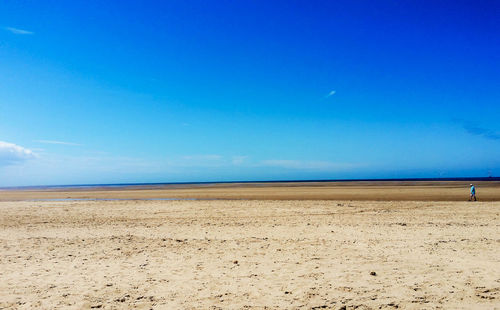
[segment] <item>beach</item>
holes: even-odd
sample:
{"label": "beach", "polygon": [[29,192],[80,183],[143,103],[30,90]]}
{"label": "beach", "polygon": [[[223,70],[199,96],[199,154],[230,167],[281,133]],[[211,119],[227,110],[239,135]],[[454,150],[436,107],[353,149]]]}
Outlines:
{"label": "beach", "polygon": [[500,21],[500,1],[28,1],[0,0],[0,310],[159,309],[259,310],[478,309],[500,309]]}
{"label": "beach", "polygon": [[57,187],[59,186],[26,188],[16,189],[0,188],[0,201],[8,201],[38,199],[164,199],[226,199],[239,200],[243,199],[254,200],[350,200],[373,201],[463,201],[469,199],[469,183],[473,182],[478,188],[478,198],[482,201],[500,201],[500,181],[473,181],[463,180],[461,181],[354,181],[332,182],[274,182],[175,184],[124,185],[108,186],[81,186]]}
{"label": "beach", "polygon": [[[377,185],[373,189],[344,188],[354,199],[327,199],[332,186],[301,185],[285,186],[270,189],[264,185],[232,187],[226,185],[189,188],[107,189],[73,189],[14,191],[3,191],[0,203],[0,309],[130,309],[436,309],[500,309],[500,204],[496,185],[478,187],[478,197],[487,197],[490,201],[468,202],[466,187],[463,201],[449,198],[464,185]],[[193,198],[195,191],[202,200],[140,200],[154,198]],[[443,200],[414,199],[419,191]],[[100,198],[121,200],[35,200],[70,198],[91,199]],[[295,199],[303,194],[306,199]]]}

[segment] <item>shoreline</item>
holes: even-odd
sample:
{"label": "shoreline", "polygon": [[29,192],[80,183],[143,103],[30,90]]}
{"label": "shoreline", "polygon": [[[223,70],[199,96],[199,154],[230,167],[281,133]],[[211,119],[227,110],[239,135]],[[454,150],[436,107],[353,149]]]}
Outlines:
{"label": "shoreline", "polygon": [[439,178],[393,178],[369,179],[320,179],[290,180],[278,180],[236,181],[211,181],[189,182],[170,182],[148,183],[115,183],[77,184],[39,185],[17,186],[0,186],[0,191],[5,190],[41,190],[80,189],[84,189],[105,188],[109,189],[116,188],[127,188],[136,187],[147,188],[170,187],[178,187],[214,186],[252,185],[258,184],[269,185],[276,185],[283,184],[287,185],[298,184],[326,184],[330,183],[334,184],[349,183],[367,184],[372,183],[403,183],[441,182],[490,182],[500,182],[500,177],[493,177],[461,177]]}
{"label": "shoreline", "polygon": [[266,183],[223,183],[189,184],[137,185],[84,187],[44,188],[0,189],[0,201],[19,201],[47,199],[99,199],[144,200],[148,199],[165,200],[278,200],[349,200],[372,201],[467,201],[469,197],[468,185],[472,182],[476,185],[479,201],[500,201],[500,181],[481,181],[461,180],[459,181],[369,181],[327,182],[288,182]]}

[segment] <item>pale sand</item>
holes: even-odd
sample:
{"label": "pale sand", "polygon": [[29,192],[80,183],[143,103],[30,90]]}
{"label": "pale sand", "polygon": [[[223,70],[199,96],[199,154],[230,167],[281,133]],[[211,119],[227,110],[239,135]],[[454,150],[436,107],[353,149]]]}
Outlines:
{"label": "pale sand", "polygon": [[132,308],[151,309],[236,309],[247,308],[312,309],[318,307],[338,309],[393,309],[397,307],[408,309],[500,309],[500,202],[457,202],[281,201],[160,201],[0,202],[0,308],[83,309],[87,308],[122,309]]}

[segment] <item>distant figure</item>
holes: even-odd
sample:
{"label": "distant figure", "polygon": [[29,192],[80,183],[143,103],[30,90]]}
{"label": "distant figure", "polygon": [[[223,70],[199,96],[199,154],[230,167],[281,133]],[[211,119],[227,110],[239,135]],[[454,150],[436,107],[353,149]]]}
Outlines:
{"label": "distant figure", "polygon": [[476,196],[475,186],[472,184],[470,184],[470,197],[469,201],[472,201],[473,198],[475,200],[473,201],[477,201]]}

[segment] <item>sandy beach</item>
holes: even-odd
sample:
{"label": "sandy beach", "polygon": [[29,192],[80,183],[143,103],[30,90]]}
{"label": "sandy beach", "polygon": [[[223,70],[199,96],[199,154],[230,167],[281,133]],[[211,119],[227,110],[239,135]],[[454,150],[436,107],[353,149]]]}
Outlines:
{"label": "sandy beach", "polygon": [[0,310],[42,309],[247,310],[500,309],[500,1],[81,1],[29,1],[7,0],[0,2]]}
{"label": "sandy beach", "polygon": [[[463,201],[469,199],[469,181],[353,181],[349,182],[288,182],[266,183],[224,183],[153,185],[106,186],[62,187],[23,188],[18,190],[8,189],[0,189],[0,201],[6,201],[36,199],[175,199],[228,199],[239,200],[243,199],[258,200],[351,200],[374,201]],[[500,181],[475,181],[474,183],[478,189],[478,198],[482,201],[500,201]]]}
{"label": "sandy beach", "polygon": [[160,201],[121,200],[113,201],[0,201],[0,309],[88,309],[92,308],[113,309],[384,309],[500,309],[500,202],[406,201],[314,200],[216,200]]}

